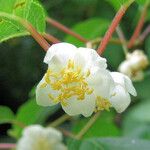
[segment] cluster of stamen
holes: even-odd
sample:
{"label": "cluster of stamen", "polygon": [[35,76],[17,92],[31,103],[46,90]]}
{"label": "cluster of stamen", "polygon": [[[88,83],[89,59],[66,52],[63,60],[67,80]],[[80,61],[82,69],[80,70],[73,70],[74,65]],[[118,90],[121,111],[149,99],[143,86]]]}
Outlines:
{"label": "cluster of stamen", "polygon": [[95,112],[105,110],[109,111],[110,107],[111,107],[111,103],[106,99],[103,98],[99,96],[97,96],[96,99],[96,105]]}
{"label": "cluster of stamen", "polygon": [[50,99],[57,103],[57,102],[61,102],[64,106],[67,105],[67,101],[66,100],[74,96],[79,100],[84,100],[87,93],[87,95],[89,95],[93,93],[93,89],[91,87],[90,89],[86,80],[90,75],[90,70],[87,70],[84,74],[80,66],[75,66],[75,64],[73,60],[69,60],[67,66],[58,72],[54,72],[53,70],[49,69],[47,71],[45,77],[45,83],[42,84],[41,87],[42,88],[46,87],[48,84],[54,90],[58,91],[58,94],[55,98],[51,92],[49,95],[48,95]]}

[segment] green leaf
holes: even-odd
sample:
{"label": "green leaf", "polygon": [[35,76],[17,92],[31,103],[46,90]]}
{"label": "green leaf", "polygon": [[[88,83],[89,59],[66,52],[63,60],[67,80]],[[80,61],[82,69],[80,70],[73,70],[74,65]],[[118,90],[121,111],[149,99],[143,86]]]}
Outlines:
{"label": "green leaf", "polygon": [[[91,39],[93,39],[104,35],[105,32],[109,25],[109,21],[107,20],[95,18],[94,19],[90,19],[77,24],[72,28],[72,30],[78,33],[84,37],[85,37],[90,40]],[[71,36],[72,35],[67,35],[65,39],[66,42],[69,42],[77,46],[84,46],[84,44],[77,39]]]}
{"label": "green leaf", "polygon": [[144,5],[146,1],[147,0],[136,0],[136,2],[140,5]]}
{"label": "green leaf", "polygon": [[111,4],[114,9],[117,10],[126,2],[129,0],[105,0],[110,4]]}
{"label": "green leaf", "polygon": [[150,108],[149,110],[150,106],[150,100],[145,100],[147,101],[143,101],[140,103],[131,108],[131,110],[127,113],[125,118],[123,122],[123,134],[126,136],[134,137],[139,138],[148,138],[150,137],[150,133],[149,129],[150,125],[149,126],[150,120]]}
{"label": "green leaf", "polygon": [[148,150],[150,146],[150,142],[147,140],[128,139],[126,138],[103,138],[95,139],[97,138],[93,138],[91,139],[85,140],[81,145],[79,150],[142,150],[140,149],[144,150]]}
{"label": "green leaf", "polygon": [[[72,144],[71,148],[69,145],[69,150],[141,150],[141,149],[144,150],[148,150],[150,146],[150,141],[146,140],[142,140],[131,138],[91,138],[86,140],[80,141],[76,140],[75,142],[75,139],[72,143]],[[77,144],[79,146],[78,149],[76,149]]]}
{"label": "green leaf", "polygon": [[123,3],[124,5],[124,2],[128,1],[126,0],[105,0],[110,4],[111,4],[114,9],[117,10],[122,6]]}
{"label": "green leaf", "polygon": [[147,55],[150,61],[150,36],[148,36],[145,41],[145,48]]}
{"label": "green leaf", "polygon": [[71,150],[79,150],[80,146],[82,142],[81,140],[69,139],[69,141],[67,145],[68,145],[68,149]]}
{"label": "green leaf", "polygon": [[12,121],[13,121],[15,116],[14,115],[14,114],[10,108],[9,107],[0,105],[0,124],[7,123],[12,123]]}
{"label": "green leaf", "polygon": [[[20,107],[17,113],[15,120],[17,120],[17,121],[22,123],[26,125],[37,124],[35,123],[39,124],[43,124],[49,116],[53,114],[53,113],[57,111],[58,107],[57,106],[47,107],[43,107],[39,106],[36,104],[36,100],[34,99],[30,99],[32,100],[29,100],[24,104]],[[17,126],[18,125],[13,125],[12,129],[10,131],[9,129],[9,134],[14,137],[18,138],[21,134],[22,130],[23,129]]]}
{"label": "green leaf", "polygon": [[[105,52],[104,50],[103,56],[107,58],[107,62],[110,69],[113,70],[117,70],[119,65],[120,65],[120,64],[125,58],[125,57],[122,47],[118,45],[108,44],[108,47],[107,45]],[[117,53],[117,58],[116,56]]]}
{"label": "green leaf", "polygon": [[[118,136],[120,134],[119,130],[115,124],[113,119],[115,115],[110,112],[103,112],[100,116],[92,126],[86,133],[83,138],[95,137],[106,136]],[[73,130],[76,134],[77,133],[85,126],[89,119],[81,119],[77,121],[73,126]]]}
{"label": "green leaf", "polygon": [[137,94],[139,95],[137,95],[139,98],[146,99],[150,97],[149,93],[150,85],[150,80],[149,75],[150,77],[150,72],[148,71],[144,73],[146,74],[145,75],[143,80],[138,82],[135,82],[134,85],[137,91]]}
{"label": "green leaf", "polygon": [[[14,15],[23,18],[28,21],[35,27],[38,32],[43,33],[45,30],[46,25],[45,24],[45,15],[43,7],[35,0],[0,0],[0,13],[7,13],[10,15]],[[30,34],[29,33],[21,24],[7,17],[1,16],[0,14],[0,42],[4,41],[11,38],[26,35]]]}

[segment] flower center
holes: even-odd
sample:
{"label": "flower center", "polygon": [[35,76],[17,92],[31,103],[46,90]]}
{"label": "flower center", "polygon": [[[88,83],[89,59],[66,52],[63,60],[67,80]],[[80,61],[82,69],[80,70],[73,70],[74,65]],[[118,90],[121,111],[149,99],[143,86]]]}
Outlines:
{"label": "flower center", "polygon": [[105,110],[109,111],[110,106],[111,108],[111,103],[109,102],[110,101],[99,96],[97,96],[96,99],[96,105],[95,112]]}
{"label": "flower center", "polygon": [[90,71],[89,69],[85,72],[83,74],[82,69],[80,66],[75,66],[75,64],[73,60],[69,60],[66,67],[64,68],[58,72],[54,72],[53,70],[49,69],[47,71],[45,77],[45,83],[42,84],[41,87],[42,88],[46,87],[47,85],[51,85],[50,86],[53,90],[58,91],[58,96],[55,97],[51,92],[49,95],[48,95],[50,99],[57,103],[57,102],[61,102],[64,106],[68,104],[66,103],[68,102],[64,101],[74,96],[79,100],[84,100],[86,94],[89,95],[93,93],[93,89],[91,87],[90,89],[86,80],[90,75]]}
{"label": "flower center", "polygon": [[48,150],[52,149],[53,145],[53,144],[48,141],[50,139],[42,138],[38,137],[37,141],[34,143],[33,142],[33,147],[31,147],[35,150]]}

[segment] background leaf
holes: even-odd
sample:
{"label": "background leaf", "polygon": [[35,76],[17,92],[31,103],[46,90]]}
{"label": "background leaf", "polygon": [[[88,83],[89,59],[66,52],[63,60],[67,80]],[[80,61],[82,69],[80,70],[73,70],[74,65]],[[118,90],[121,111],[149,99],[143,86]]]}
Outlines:
{"label": "background leaf", "polygon": [[123,134],[126,136],[134,137],[139,138],[144,138],[149,139],[150,137],[150,129],[149,131],[150,125],[150,108],[149,110],[150,106],[150,100],[145,100],[143,101],[131,108],[129,112],[127,113],[125,119],[124,117],[123,126]]}
{"label": "background leaf", "polygon": [[[15,121],[16,120],[24,124],[25,125],[38,124],[44,124],[44,123],[48,117],[58,110],[58,107],[57,106],[49,107],[44,107],[37,105],[36,100],[34,99],[30,99],[32,100],[29,100],[20,107],[16,115]],[[14,137],[17,138],[21,135],[22,130],[23,129],[17,126],[18,125],[13,125],[12,129],[10,131],[9,129],[9,134]]]}
{"label": "background leaf", "polygon": [[[108,112],[102,112],[100,116],[93,125],[86,133],[83,138],[95,137],[106,136],[118,136],[120,134],[119,129],[119,127],[118,129],[114,122],[114,113]],[[77,121],[77,122],[73,124],[73,132],[77,133],[85,126],[89,119],[89,118],[87,119],[83,118],[85,119],[81,119]]]}
{"label": "background leaf", "polygon": [[7,123],[11,123],[12,121],[13,119],[14,121],[15,116],[11,109],[9,107],[0,105],[0,124]]}
{"label": "background leaf", "polygon": [[[43,33],[45,30],[46,25],[45,24],[45,13],[43,7],[37,2],[39,1],[31,0],[11,0],[7,1],[3,0],[0,0],[0,12],[3,12],[18,16],[28,21],[41,33]],[[27,35],[29,34],[27,30],[20,24],[17,22],[5,17],[0,17],[0,42],[4,41],[11,38],[20,36]]]}
{"label": "background leaf", "polygon": [[141,140],[125,138],[96,138],[98,139],[94,138],[93,139],[89,139],[84,141],[81,145],[79,150],[142,150],[140,149],[144,150],[148,150],[150,146],[150,142],[146,140]]}
{"label": "background leaf", "polygon": [[[84,37],[86,37],[86,39],[92,39],[98,37],[103,36],[109,24],[109,21],[107,20],[95,18],[91,19],[89,19],[80,23],[77,24],[71,29],[78,33]],[[77,46],[84,46],[82,42],[81,42],[75,38],[69,35],[67,35],[65,39],[65,41],[72,43]]]}

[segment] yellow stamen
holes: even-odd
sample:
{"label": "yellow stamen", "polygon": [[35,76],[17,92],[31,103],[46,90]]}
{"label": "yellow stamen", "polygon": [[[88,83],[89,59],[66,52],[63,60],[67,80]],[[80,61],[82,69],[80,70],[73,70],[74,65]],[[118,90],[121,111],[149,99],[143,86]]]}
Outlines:
{"label": "yellow stamen", "polygon": [[93,89],[89,88],[86,78],[90,76],[90,70],[86,70],[88,71],[84,73],[82,73],[82,70],[80,66],[75,66],[75,64],[73,60],[69,60],[67,66],[58,72],[55,72],[49,69],[48,69],[46,74],[45,77],[45,82],[42,87],[45,87],[48,83],[53,90],[58,91],[58,95],[55,97],[51,94],[49,94],[49,98],[55,102],[61,102],[62,105],[66,106],[67,104],[66,100],[69,100],[69,98],[76,97],[76,99],[80,100],[84,100],[86,95],[89,95],[93,93]]}
{"label": "yellow stamen", "polygon": [[47,85],[47,83],[42,83],[44,84],[41,84],[40,88],[45,88]]}
{"label": "yellow stamen", "polygon": [[111,107],[111,103],[106,99],[103,98],[99,96],[97,96],[96,101],[96,107],[95,111],[97,111],[95,112],[105,110],[109,111],[110,107]]}

